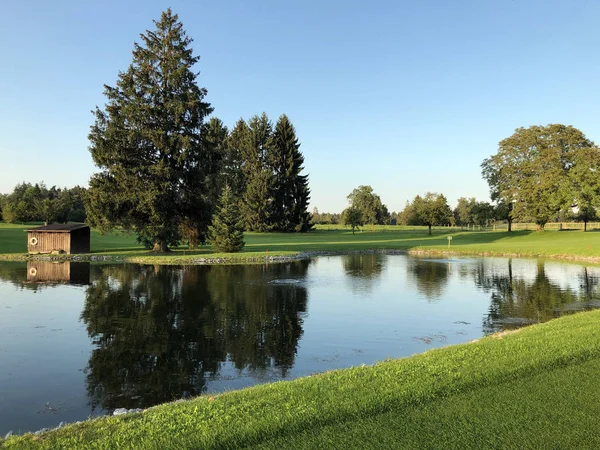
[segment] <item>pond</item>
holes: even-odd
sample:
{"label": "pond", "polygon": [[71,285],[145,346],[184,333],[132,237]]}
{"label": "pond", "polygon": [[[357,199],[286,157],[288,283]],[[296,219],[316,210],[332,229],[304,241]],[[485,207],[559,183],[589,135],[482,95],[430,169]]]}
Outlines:
{"label": "pond", "polygon": [[435,259],[403,255],[355,254],[267,265],[187,266],[31,262],[27,263],[0,263],[0,435],[30,431],[112,412],[116,408],[144,408],[167,401],[250,386],[257,383],[291,379],[333,369],[372,363],[388,358],[403,357],[435,347],[474,340],[486,334],[549,320],[560,315],[600,306],[600,268],[538,260],[465,258]]}

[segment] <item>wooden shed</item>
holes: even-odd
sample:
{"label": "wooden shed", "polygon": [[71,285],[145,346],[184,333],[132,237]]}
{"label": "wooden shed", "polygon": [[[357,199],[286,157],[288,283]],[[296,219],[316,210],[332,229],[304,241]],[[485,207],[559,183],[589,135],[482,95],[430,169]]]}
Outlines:
{"label": "wooden shed", "polygon": [[28,236],[28,251],[30,254],[51,253],[65,253],[69,254],[78,253],[89,253],[90,249],[90,228],[84,224],[53,224],[27,230]]}

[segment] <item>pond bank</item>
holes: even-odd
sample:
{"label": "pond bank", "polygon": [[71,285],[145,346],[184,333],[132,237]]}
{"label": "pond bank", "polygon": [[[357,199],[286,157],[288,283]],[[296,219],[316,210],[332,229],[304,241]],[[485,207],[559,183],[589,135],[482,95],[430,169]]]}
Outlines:
{"label": "pond bank", "polygon": [[320,250],[283,254],[272,252],[268,254],[247,254],[243,253],[215,256],[181,255],[181,251],[170,254],[155,255],[150,253],[145,256],[128,256],[120,254],[115,255],[99,253],[68,255],[54,255],[0,254],[0,261],[13,262],[36,261],[67,262],[105,262],[128,263],[156,265],[214,265],[283,263],[323,256],[332,256],[366,254],[382,254],[386,255],[405,254],[416,256],[465,256],[488,257],[529,258],[541,258],[580,263],[600,264],[600,256],[591,256],[571,254],[552,254],[520,252],[463,250],[447,250],[431,248],[405,249],[382,249],[332,250]]}
{"label": "pond bank", "polygon": [[404,359],[385,361],[374,365],[328,372],[288,382],[281,382],[152,407],[141,413],[95,419],[37,435],[13,436],[0,443],[6,448],[111,448],[118,445],[124,448],[292,448],[301,444],[306,448],[341,446],[351,448],[375,448],[394,443],[399,447],[513,448],[571,448],[585,446],[592,448],[600,446],[600,436],[592,432],[600,407],[589,399],[600,394],[600,381],[596,375],[600,367],[600,310],[571,315],[515,332],[488,336],[475,342],[433,350]]}

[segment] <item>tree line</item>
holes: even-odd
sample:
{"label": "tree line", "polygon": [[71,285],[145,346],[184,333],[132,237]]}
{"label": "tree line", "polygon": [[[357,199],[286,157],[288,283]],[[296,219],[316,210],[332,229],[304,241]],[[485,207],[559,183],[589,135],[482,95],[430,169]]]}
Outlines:
{"label": "tree line", "polygon": [[55,186],[48,188],[43,182],[34,184],[24,182],[17,185],[11,194],[0,194],[0,219],[8,223],[39,222],[49,223],[58,222],[65,223],[70,221],[75,222],[84,222],[86,218],[84,199],[85,199],[86,189],[79,186],[71,188],[59,188]]}
{"label": "tree line", "polygon": [[431,227],[451,225],[466,226],[488,226],[497,221],[507,222],[510,232],[513,221],[535,222],[541,231],[549,221],[582,221],[586,230],[588,221],[597,220],[600,207],[600,148],[575,127],[558,124],[550,124],[546,126],[532,126],[528,128],[518,128],[514,134],[499,143],[497,153],[484,160],[481,166],[484,179],[489,183],[491,203],[478,201],[474,198],[461,197],[453,211],[449,206],[444,194],[427,192],[424,196],[418,195],[399,212],[389,212],[371,186],[359,186],[348,195],[349,206],[341,214],[321,213],[316,209],[312,211],[315,223],[324,224],[341,223],[355,229],[365,225],[385,224],[418,225]]}

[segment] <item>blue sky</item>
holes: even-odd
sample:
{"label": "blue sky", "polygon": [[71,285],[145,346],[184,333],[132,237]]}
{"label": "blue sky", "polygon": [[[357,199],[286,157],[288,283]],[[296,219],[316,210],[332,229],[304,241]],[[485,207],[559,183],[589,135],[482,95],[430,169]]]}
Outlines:
{"label": "blue sky", "polygon": [[233,1],[209,2],[111,1],[56,1],[1,2],[0,14],[0,192],[9,192],[18,181],[43,181],[50,186],[86,185],[95,168],[87,149],[87,136],[93,120],[90,110],[104,103],[103,84],[115,84],[118,72],[129,66],[133,44],[167,6],[173,7],[191,38],[196,55],[201,55],[199,84],[207,89],[216,115],[231,127],[237,119],[265,111],[273,120],[285,112],[295,125],[301,142],[312,191],[311,207],[334,212],[346,207],[346,196],[356,185],[370,184],[392,211],[402,209],[406,201],[427,191],[444,192],[453,207],[459,196],[473,196],[488,201],[488,189],[480,174],[480,162],[497,150],[497,143],[520,126],[554,123],[570,124],[582,130],[590,139],[600,142],[599,79],[600,1],[507,0],[351,1]]}

